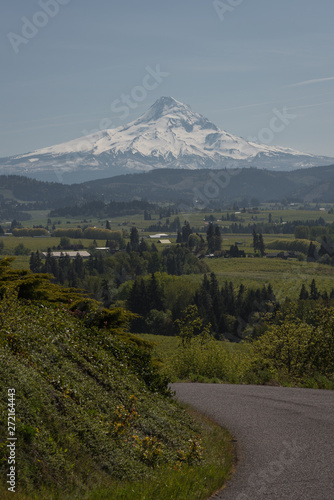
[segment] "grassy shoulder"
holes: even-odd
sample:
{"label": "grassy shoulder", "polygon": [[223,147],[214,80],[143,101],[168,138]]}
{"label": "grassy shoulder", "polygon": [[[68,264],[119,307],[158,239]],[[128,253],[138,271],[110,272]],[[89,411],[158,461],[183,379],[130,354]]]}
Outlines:
{"label": "grassy shoulder", "polygon": [[[222,383],[236,383],[241,384],[248,383],[248,379],[254,356],[254,351],[250,342],[234,343],[223,341],[217,341],[213,339],[203,345],[201,342],[195,339],[187,345],[182,346],[178,337],[172,337],[148,334],[140,334],[142,339],[153,343],[153,355],[155,362],[162,372],[173,380],[173,382],[199,382]],[[251,381],[256,383],[255,379]]]}
{"label": "grassy shoulder", "polygon": [[210,419],[187,406],[187,410],[200,430],[201,436],[201,442],[203,450],[201,464],[177,464],[172,468],[159,469],[152,473],[148,479],[136,482],[122,483],[117,483],[113,485],[111,490],[103,488],[95,491],[88,497],[93,500],[105,500],[109,499],[118,500],[204,500],[217,490],[221,489],[232,475],[234,470],[235,454],[232,437],[227,430],[223,429]]}
{"label": "grassy shoulder", "polygon": [[334,308],[319,307],[309,311],[306,317],[302,320],[298,318],[298,312],[292,309],[282,313],[282,319],[267,327],[265,332],[256,340],[233,343],[211,339],[204,343],[198,337],[185,345],[181,345],[179,338],[143,334],[140,338],[153,342],[154,346],[153,354],[161,372],[169,376],[174,382],[191,382],[214,383],[272,385],[334,390],[334,358],[333,354]]}

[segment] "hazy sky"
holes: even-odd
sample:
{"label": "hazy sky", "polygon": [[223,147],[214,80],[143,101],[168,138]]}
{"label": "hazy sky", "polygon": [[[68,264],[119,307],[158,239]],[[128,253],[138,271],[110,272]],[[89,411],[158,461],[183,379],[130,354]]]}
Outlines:
{"label": "hazy sky", "polygon": [[[170,95],[187,104],[226,131],[250,139],[267,138],[267,143],[334,157],[333,131],[334,127],[334,0],[184,0],[2,0],[0,24],[1,86],[0,156],[13,155],[56,144],[79,137],[95,129],[115,127],[134,119],[147,109],[158,97]],[[129,117],[125,117],[110,106],[117,100],[128,100]],[[285,116],[282,126],[271,127],[278,111]],[[154,80],[149,71],[163,73]]]}

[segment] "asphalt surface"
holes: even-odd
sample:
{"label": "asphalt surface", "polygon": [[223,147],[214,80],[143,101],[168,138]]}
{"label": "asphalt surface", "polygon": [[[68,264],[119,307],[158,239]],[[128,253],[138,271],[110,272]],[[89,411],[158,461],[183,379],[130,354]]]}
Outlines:
{"label": "asphalt surface", "polygon": [[224,489],[211,498],[218,500],[334,500],[334,391],[258,386],[247,386],[191,383],[193,384],[173,384],[172,388],[176,393],[176,398],[190,404],[201,412],[208,415],[219,424],[228,429],[236,440],[237,465],[235,474]]}

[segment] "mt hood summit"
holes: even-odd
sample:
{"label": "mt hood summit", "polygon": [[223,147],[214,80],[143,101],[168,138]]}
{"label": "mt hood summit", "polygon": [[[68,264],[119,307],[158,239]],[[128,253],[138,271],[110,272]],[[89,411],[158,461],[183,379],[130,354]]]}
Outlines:
{"label": "mt hood summit", "polygon": [[147,171],[158,168],[196,169],[205,168],[209,169],[255,167],[273,170],[294,170],[300,168],[332,164],[334,160],[331,158],[302,153],[291,149],[257,144],[223,131],[203,116],[192,111],[190,107],[170,97],[160,97],[142,116],[128,124],[117,128],[104,130],[54,146],[37,150],[27,154],[0,159],[0,174],[26,175],[37,179],[70,183],[110,177],[122,174]]}

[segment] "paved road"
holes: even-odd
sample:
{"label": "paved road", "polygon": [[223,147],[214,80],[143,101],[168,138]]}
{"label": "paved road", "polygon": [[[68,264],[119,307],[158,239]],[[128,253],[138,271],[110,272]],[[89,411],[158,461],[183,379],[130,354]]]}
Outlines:
{"label": "paved road", "polygon": [[210,416],[219,424],[229,429],[237,441],[237,453],[238,463],[235,474],[225,489],[212,498],[216,500],[334,500],[334,391],[258,386],[249,386],[206,384],[173,384],[172,388],[176,393],[177,399],[189,403],[202,412]]}

